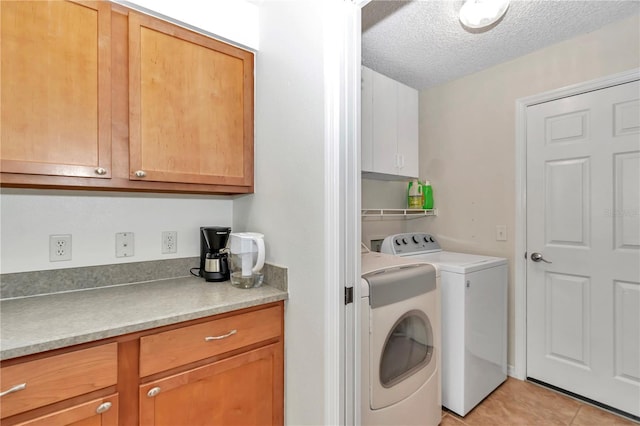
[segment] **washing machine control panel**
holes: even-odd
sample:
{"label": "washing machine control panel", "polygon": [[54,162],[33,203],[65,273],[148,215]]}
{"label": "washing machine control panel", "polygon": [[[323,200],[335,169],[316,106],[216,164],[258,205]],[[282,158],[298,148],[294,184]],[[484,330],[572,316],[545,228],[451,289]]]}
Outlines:
{"label": "washing machine control panel", "polygon": [[424,233],[402,233],[400,234],[390,235],[383,240],[380,251],[384,253],[402,256],[403,255],[412,255],[428,253],[442,251],[442,250],[437,241],[432,235]]}

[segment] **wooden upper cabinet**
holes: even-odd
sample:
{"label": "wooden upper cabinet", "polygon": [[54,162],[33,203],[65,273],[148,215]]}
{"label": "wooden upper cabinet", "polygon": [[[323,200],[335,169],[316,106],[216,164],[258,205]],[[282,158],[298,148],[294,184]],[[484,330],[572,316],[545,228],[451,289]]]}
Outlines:
{"label": "wooden upper cabinet", "polygon": [[4,186],[230,194],[253,192],[253,159],[254,55],[250,52],[108,1],[0,1],[0,184]]}
{"label": "wooden upper cabinet", "polygon": [[235,47],[145,15],[131,12],[129,16],[129,127],[130,179],[135,180],[203,184],[253,186],[253,54]]}
{"label": "wooden upper cabinet", "polygon": [[111,11],[109,2],[35,1],[0,1],[0,78],[1,84],[0,107],[0,155],[2,172],[28,174],[107,178],[111,176],[111,85],[110,81],[111,41]]}

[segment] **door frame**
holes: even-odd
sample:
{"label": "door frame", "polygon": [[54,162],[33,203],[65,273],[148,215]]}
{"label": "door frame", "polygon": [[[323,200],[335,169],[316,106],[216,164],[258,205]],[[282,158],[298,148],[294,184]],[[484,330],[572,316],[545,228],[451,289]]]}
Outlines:
{"label": "door frame", "polygon": [[[325,119],[324,130],[325,148],[324,152],[325,182],[324,194],[325,232],[324,256],[326,260],[325,295],[325,353],[324,424],[347,425],[359,425],[360,377],[360,239],[360,184],[360,110],[361,14],[362,0],[341,1],[334,0],[326,3],[327,10],[323,23],[325,31],[323,39],[324,67],[324,113]],[[345,304],[345,294],[350,287],[353,292],[353,303]]]}
{"label": "door frame", "polygon": [[508,374],[523,381],[527,376],[527,362],[526,353],[527,337],[526,316],[527,302],[526,298],[527,288],[527,281],[526,268],[527,264],[526,253],[527,249],[526,228],[527,219],[526,212],[527,205],[526,182],[527,171],[526,144],[527,125],[526,120],[527,107],[534,105],[626,83],[640,79],[640,67],[630,70],[606,76],[580,83],[522,98],[516,100],[515,111],[516,115],[515,126],[515,164],[516,168],[515,191],[516,212],[515,225],[515,310],[515,351],[514,358],[515,364]]}

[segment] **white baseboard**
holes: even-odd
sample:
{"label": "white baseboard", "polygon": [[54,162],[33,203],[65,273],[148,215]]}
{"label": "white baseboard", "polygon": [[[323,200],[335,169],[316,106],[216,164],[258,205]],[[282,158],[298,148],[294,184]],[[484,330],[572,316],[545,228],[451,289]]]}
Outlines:
{"label": "white baseboard", "polygon": [[522,380],[516,375],[515,367],[512,365],[508,364],[507,367],[507,375],[514,378]]}

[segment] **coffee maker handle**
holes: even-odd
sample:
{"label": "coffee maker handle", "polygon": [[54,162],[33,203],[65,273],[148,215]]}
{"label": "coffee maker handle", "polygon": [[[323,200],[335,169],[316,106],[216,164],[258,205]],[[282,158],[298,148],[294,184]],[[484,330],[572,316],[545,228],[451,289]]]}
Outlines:
{"label": "coffee maker handle", "polygon": [[261,238],[255,238],[255,241],[257,245],[258,250],[256,263],[252,270],[253,273],[257,273],[261,271],[264,265],[265,257],[265,249],[264,240]]}

